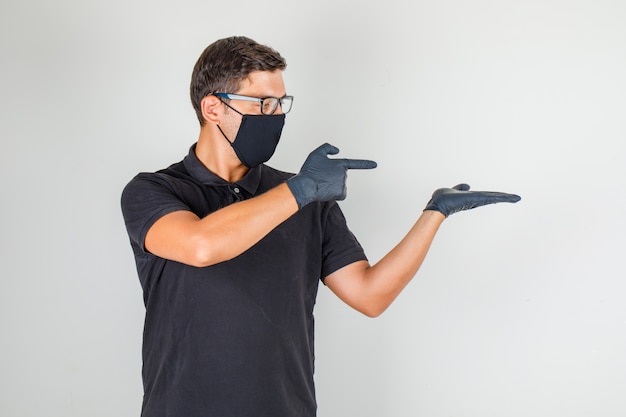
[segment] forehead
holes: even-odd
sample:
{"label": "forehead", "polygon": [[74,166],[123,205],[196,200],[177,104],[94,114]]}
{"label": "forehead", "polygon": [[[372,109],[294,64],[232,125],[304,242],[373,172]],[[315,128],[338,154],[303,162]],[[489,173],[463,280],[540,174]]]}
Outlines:
{"label": "forehead", "polygon": [[237,92],[238,94],[262,97],[270,96],[281,97],[286,94],[284,83],[281,70],[276,70],[274,71],[256,71],[252,72],[241,82],[239,90]]}

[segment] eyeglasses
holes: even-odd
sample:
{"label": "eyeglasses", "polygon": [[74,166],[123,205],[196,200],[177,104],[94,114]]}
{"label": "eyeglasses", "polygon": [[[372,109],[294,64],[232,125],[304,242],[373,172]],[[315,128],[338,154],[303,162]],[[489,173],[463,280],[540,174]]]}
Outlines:
{"label": "eyeglasses", "polygon": [[255,102],[259,102],[260,104],[261,113],[265,115],[270,115],[274,114],[280,103],[281,109],[283,114],[287,114],[291,109],[293,102],[293,96],[286,95],[281,98],[271,97],[260,98],[228,93],[213,93],[212,95],[223,98],[234,100],[238,100]]}

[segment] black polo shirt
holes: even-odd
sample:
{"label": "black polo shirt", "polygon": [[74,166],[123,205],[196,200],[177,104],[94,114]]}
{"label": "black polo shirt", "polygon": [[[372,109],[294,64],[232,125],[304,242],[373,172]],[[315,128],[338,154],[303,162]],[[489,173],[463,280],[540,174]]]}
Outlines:
{"label": "black polo shirt", "polygon": [[280,184],[293,175],[262,165],[250,170],[242,180],[231,184],[211,173],[197,159],[194,146],[184,160],[156,173],[140,173],[127,185],[122,194],[122,209],[143,290],[146,310],[143,347],[144,417],[249,417],[314,416],[316,412],[314,385],[313,312],[319,281],[339,268],[366,258],[361,247],[347,226],[343,214],[335,202],[309,204],[280,225],[254,246],[234,259],[213,266],[198,268],[154,256],[143,247],[148,229],[163,215],[180,210],[192,211],[201,218],[232,203],[256,196]]}

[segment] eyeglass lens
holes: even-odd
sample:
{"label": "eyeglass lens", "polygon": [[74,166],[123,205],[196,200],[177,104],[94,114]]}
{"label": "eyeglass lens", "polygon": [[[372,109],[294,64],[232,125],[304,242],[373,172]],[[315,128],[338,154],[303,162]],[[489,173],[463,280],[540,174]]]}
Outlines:
{"label": "eyeglass lens", "polygon": [[264,99],[262,105],[262,113],[267,114],[273,114],[276,110],[280,102],[282,113],[287,114],[291,110],[292,102],[292,97],[288,96],[279,99],[271,97]]}

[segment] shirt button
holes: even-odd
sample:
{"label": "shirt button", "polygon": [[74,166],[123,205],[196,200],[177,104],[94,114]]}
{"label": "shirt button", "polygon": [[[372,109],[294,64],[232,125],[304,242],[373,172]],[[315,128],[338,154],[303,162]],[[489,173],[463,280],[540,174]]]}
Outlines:
{"label": "shirt button", "polygon": [[236,186],[233,190],[235,193],[239,193],[240,191],[241,190],[237,187]]}

